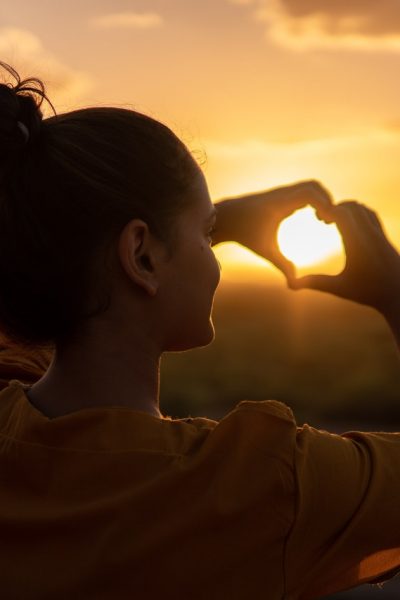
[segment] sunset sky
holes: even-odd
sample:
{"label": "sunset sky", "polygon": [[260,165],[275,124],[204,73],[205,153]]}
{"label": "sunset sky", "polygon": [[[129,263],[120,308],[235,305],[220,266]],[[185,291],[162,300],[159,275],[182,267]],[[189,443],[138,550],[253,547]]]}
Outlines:
{"label": "sunset sky", "polygon": [[[377,210],[393,243],[400,245],[400,3],[396,0],[216,0],[88,0],[61,2],[50,0],[13,0],[0,7],[0,56],[19,70],[22,76],[39,75],[48,83],[48,93],[59,112],[82,106],[103,104],[129,106],[166,122],[201,160],[213,200],[305,179],[319,179],[333,194],[337,201],[354,197]],[[246,253],[236,254],[234,245],[217,250],[228,266],[236,258],[246,261]]]}

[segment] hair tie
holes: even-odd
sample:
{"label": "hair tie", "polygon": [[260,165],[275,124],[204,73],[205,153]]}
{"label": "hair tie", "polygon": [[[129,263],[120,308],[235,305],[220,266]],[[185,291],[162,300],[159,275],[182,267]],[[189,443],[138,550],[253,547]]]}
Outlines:
{"label": "hair tie", "polygon": [[30,135],[29,131],[25,124],[20,121],[17,121],[17,125],[23,134],[25,143],[28,142]]}

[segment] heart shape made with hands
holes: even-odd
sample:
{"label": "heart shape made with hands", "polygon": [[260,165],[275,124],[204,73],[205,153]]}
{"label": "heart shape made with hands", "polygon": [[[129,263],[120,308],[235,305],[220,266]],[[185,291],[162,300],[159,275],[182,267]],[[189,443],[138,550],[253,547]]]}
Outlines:
{"label": "heart shape made with hands", "polygon": [[332,275],[340,273],[345,265],[345,254],[341,236],[335,224],[327,224],[317,218],[314,209],[310,206],[296,211],[291,215],[282,221],[278,229],[277,238],[279,249],[282,255],[294,263],[298,275],[303,275],[315,273],[322,273]]}

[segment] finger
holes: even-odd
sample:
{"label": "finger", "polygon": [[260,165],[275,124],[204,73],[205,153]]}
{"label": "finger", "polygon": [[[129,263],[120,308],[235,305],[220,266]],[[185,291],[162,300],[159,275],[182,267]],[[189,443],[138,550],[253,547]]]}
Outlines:
{"label": "finger", "polygon": [[341,287],[339,276],[319,275],[309,275],[298,278],[288,279],[288,285],[292,290],[307,289],[311,289],[331,293],[336,295],[340,295]]}
{"label": "finger", "polygon": [[276,266],[288,279],[292,279],[295,277],[296,271],[294,264],[280,253],[277,249],[276,251],[271,252],[270,257],[270,262]]}
{"label": "finger", "polygon": [[281,216],[283,217],[288,216],[296,210],[305,206],[310,205],[317,209],[322,216],[329,216],[329,210],[333,204],[332,198],[329,192],[317,181],[312,180],[310,181],[305,181],[285,187],[285,200],[282,204]]}
{"label": "finger", "polygon": [[329,225],[335,222],[334,214],[333,209],[336,207],[334,206],[330,207],[329,207],[322,209],[324,210],[318,209],[320,208],[315,209],[315,214],[318,220],[319,220]]}
{"label": "finger", "polygon": [[385,232],[384,227],[377,213],[368,207],[365,207],[366,213],[369,219],[371,224],[381,233],[386,236]]}
{"label": "finger", "polygon": [[352,200],[344,201],[335,206],[334,212],[339,213],[344,210],[349,211],[353,214],[354,218],[361,223],[361,222],[366,226],[372,226],[382,228],[382,226],[375,212],[365,205],[359,202]]}
{"label": "finger", "polygon": [[[359,253],[360,249],[369,244],[366,238],[365,231],[366,224],[364,211],[362,205],[355,201],[343,201],[332,209],[332,213],[342,239],[347,257],[351,257],[353,253]],[[366,227],[371,228],[369,221]]]}
{"label": "finger", "polygon": [[[371,251],[371,246],[386,240],[385,234],[377,216],[373,211],[361,203],[352,202],[347,205],[346,209],[352,214],[352,220],[355,225],[352,235],[354,240],[349,243],[357,243],[358,250],[363,249],[369,252]],[[341,226],[338,221],[339,230]]]}
{"label": "finger", "polygon": [[369,208],[363,205],[359,205],[357,212],[357,217],[362,238],[363,247],[362,248],[365,253],[369,253],[373,259],[377,259],[378,256],[382,256],[382,252],[385,254],[394,250],[393,246],[389,240],[381,222],[377,214]]}
{"label": "finger", "polygon": [[297,210],[310,204],[312,206],[319,209],[323,213],[327,208],[332,206],[332,199],[330,195],[321,184],[316,181],[302,181],[293,185],[277,188],[273,191],[276,193],[274,211],[277,224]]}

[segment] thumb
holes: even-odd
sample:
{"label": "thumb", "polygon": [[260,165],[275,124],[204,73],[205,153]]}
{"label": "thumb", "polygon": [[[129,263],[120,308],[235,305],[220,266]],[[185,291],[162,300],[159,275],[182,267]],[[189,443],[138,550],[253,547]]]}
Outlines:
{"label": "thumb", "polygon": [[317,290],[334,294],[337,294],[339,290],[339,282],[337,276],[321,275],[309,275],[298,278],[288,278],[288,287],[293,290],[304,289],[306,288],[309,289]]}
{"label": "thumb", "polygon": [[270,262],[276,266],[286,277],[286,278],[291,280],[295,278],[295,267],[293,263],[281,254],[279,250],[273,249],[270,254]]}

